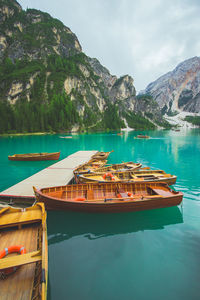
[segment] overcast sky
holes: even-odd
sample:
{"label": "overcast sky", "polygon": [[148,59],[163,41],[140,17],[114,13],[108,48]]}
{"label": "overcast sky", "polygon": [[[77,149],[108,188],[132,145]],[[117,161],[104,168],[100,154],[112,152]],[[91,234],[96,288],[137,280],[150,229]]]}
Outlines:
{"label": "overcast sky", "polygon": [[135,86],[137,91],[145,88],[148,84],[167,72],[172,70],[181,62],[186,59],[196,56],[200,56],[200,0],[92,0],[18,0],[23,9],[34,8],[48,13],[52,16],[60,20],[76,34],[82,47],[84,53],[89,56],[97,58],[103,66],[107,68],[112,75],[122,76],[128,74],[133,77]]}

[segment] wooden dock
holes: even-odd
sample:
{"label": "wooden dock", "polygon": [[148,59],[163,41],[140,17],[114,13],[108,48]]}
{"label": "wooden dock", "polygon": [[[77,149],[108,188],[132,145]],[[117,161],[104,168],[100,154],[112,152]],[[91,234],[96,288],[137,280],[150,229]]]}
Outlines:
{"label": "wooden dock", "polygon": [[77,166],[86,162],[90,160],[91,158],[97,151],[79,151],[54,164],[31,176],[20,182],[1,192],[0,193],[0,199],[7,198],[21,197],[24,198],[34,198],[33,185],[37,188],[56,186],[66,185],[72,180],[73,176],[73,171]]}

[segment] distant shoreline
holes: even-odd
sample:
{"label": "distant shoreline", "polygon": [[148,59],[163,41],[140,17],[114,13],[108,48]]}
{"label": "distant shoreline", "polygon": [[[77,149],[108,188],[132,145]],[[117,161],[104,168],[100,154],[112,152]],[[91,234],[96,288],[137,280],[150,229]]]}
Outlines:
{"label": "distant shoreline", "polygon": [[8,133],[0,134],[0,136],[25,136],[28,135],[26,136],[31,135],[41,135],[52,134],[56,134],[53,132],[54,133],[44,132],[38,132],[34,133]]}

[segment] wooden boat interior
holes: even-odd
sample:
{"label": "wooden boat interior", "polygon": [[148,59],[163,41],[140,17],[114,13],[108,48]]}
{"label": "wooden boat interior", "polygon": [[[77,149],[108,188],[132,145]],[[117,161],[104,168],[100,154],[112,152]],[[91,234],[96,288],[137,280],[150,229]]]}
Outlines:
{"label": "wooden boat interior", "polygon": [[121,172],[129,170],[135,170],[141,168],[142,164],[139,163],[127,162],[128,163],[114,164],[102,167],[98,169],[98,173],[103,172],[114,172],[118,171]]}
{"label": "wooden boat interior", "polygon": [[26,254],[19,255],[21,254],[12,253],[1,259],[0,260],[0,274],[3,276],[2,270],[8,268],[17,267],[17,269],[14,273],[10,274],[3,279],[0,279],[0,299],[46,299],[46,285],[44,281],[41,288],[41,278],[46,274],[42,274],[42,268],[44,268],[44,264],[47,271],[47,262],[43,261],[42,256],[44,249],[44,232],[43,230],[46,223],[46,213],[43,204],[37,204],[33,207],[25,209],[3,208],[0,212],[0,251],[8,247],[15,245],[20,245],[26,248]]}
{"label": "wooden boat interior", "polygon": [[[94,202],[99,201],[103,202],[107,199],[114,201],[121,201],[120,198],[130,200],[130,194],[133,195],[134,200],[140,200],[149,196],[152,198],[152,196],[159,197],[166,196],[170,196],[174,193],[178,193],[168,188],[170,187],[163,183],[139,183],[135,184],[131,183],[100,183],[72,185],[64,186],[60,187],[44,188],[40,190],[44,195],[48,195],[50,197],[64,201],[92,201]],[[119,198],[119,193],[121,195]]]}
{"label": "wooden boat interior", "polygon": [[32,153],[18,154],[11,155],[14,157],[18,157],[25,156],[23,157],[30,156],[41,156],[49,154],[50,153],[45,152],[43,153]]}
{"label": "wooden boat interior", "polygon": [[105,166],[105,165],[107,162],[107,160],[101,160],[91,159],[91,160],[85,163],[78,166],[74,171],[74,173],[82,173],[80,172],[87,173],[89,171],[91,171],[99,169],[101,167]]}
{"label": "wooden boat interior", "polygon": [[147,181],[164,179],[171,178],[174,176],[166,173],[162,170],[154,170],[156,171],[150,170],[143,170],[141,171],[127,171],[123,172],[117,171],[119,172],[105,173],[98,173],[100,172],[81,175],[79,177],[80,182],[82,181],[80,180],[87,182],[87,180],[90,181],[98,181],[102,182],[103,181],[126,181],[124,180],[131,181]]}
{"label": "wooden boat interior", "polygon": [[172,176],[174,176],[168,173],[167,173],[162,170],[143,170],[139,171],[135,170],[137,171],[132,172],[131,176],[134,178],[134,177],[138,177],[138,178],[142,177],[146,179],[155,178],[168,178]]}

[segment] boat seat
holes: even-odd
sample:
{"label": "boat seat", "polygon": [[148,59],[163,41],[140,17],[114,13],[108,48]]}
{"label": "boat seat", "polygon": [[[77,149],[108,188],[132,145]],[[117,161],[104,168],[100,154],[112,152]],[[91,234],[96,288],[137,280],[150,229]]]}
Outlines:
{"label": "boat seat", "polygon": [[167,196],[171,196],[172,194],[172,192],[166,189],[158,187],[154,186],[156,187],[147,187],[148,193],[150,193],[150,195],[157,195],[166,197]]}
{"label": "boat seat", "polygon": [[172,192],[170,191],[158,188],[152,188],[152,189],[157,195],[166,196],[171,196],[172,194]]}
{"label": "boat seat", "polygon": [[137,174],[136,176],[133,172],[132,174],[130,173],[131,178],[135,178],[133,179],[137,178]]}
{"label": "boat seat", "polygon": [[41,252],[39,251],[32,251],[34,252],[27,253],[25,254],[8,257],[5,258],[0,261],[0,269],[2,269],[14,267],[20,266],[26,264],[34,263],[42,260]]}
{"label": "boat seat", "polygon": [[150,179],[148,180],[154,179],[158,179],[160,178],[154,175],[144,175],[143,179],[146,180],[147,180]]}

